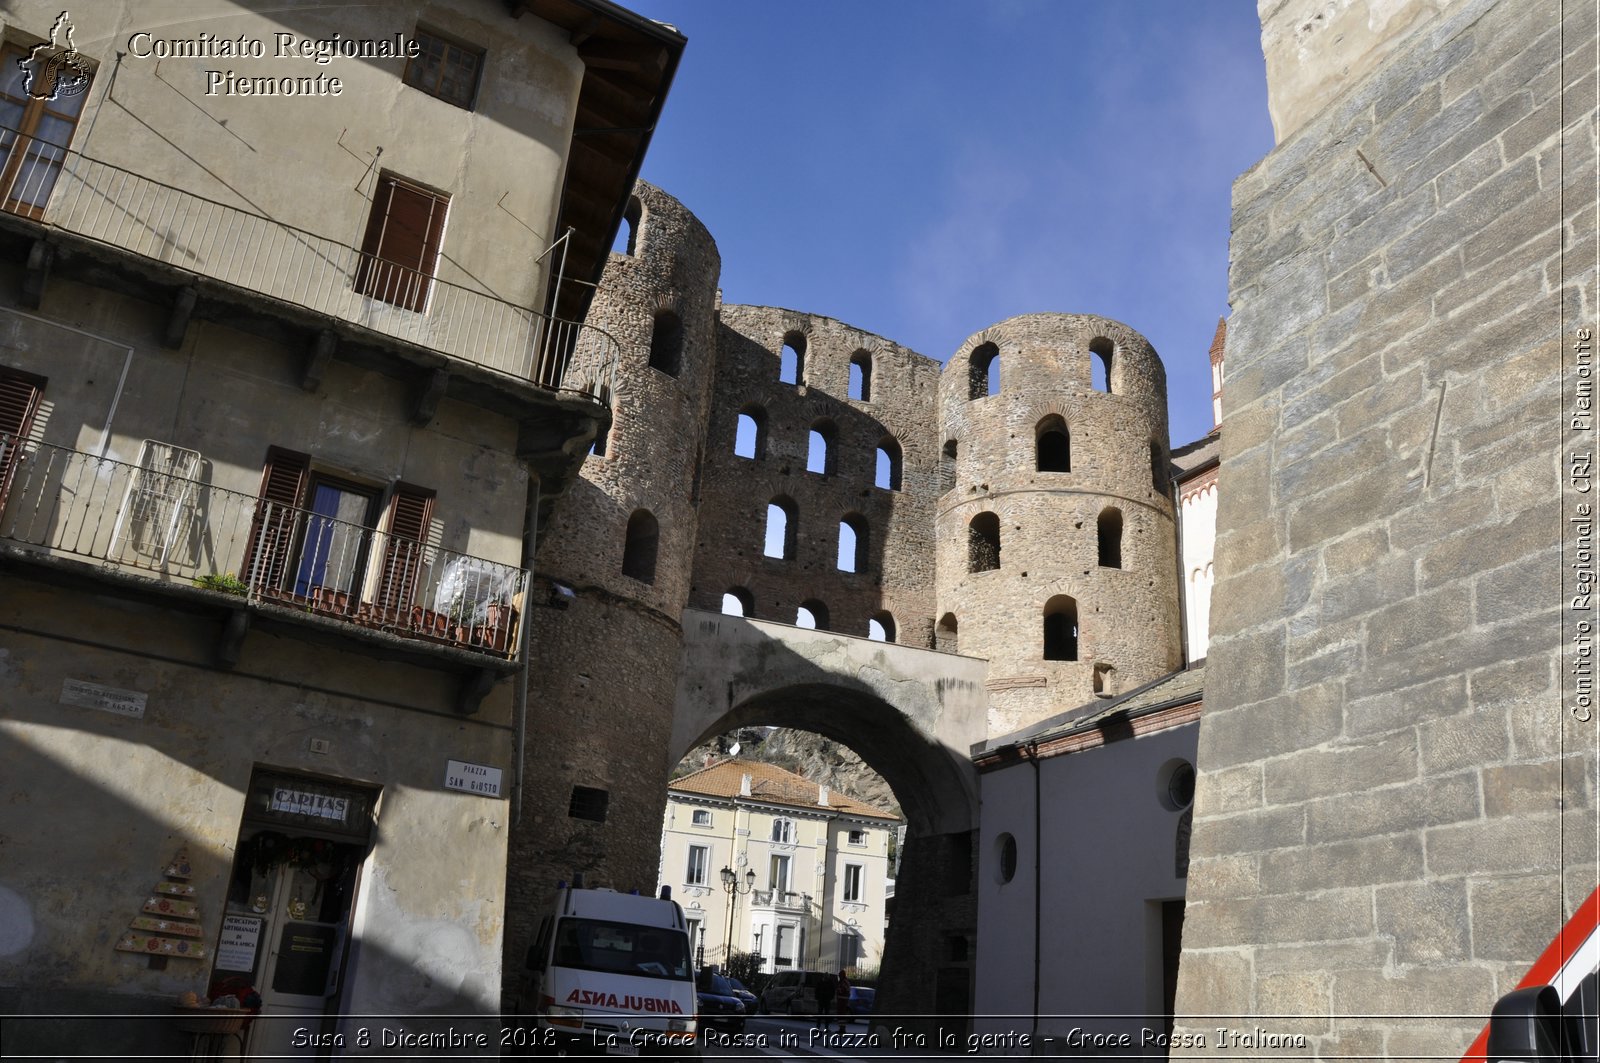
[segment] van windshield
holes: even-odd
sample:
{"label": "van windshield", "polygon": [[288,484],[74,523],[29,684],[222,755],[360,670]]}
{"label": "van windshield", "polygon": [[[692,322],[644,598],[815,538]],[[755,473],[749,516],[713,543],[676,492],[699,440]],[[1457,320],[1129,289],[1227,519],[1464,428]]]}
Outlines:
{"label": "van windshield", "polygon": [[556,932],[553,964],[565,968],[688,981],[692,976],[687,939],[683,931],[624,923],[578,918],[560,919]]}

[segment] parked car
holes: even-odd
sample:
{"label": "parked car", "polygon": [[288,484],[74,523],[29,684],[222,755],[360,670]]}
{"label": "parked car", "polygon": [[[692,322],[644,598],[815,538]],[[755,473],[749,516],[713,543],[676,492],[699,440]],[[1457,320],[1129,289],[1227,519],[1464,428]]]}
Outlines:
{"label": "parked car", "polygon": [[735,995],[744,1005],[746,1014],[754,1014],[757,1010],[758,1000],[756,995],[752,992],[737,978],[730,976],[725,976]]}
{"label": "parked car", "polygon": [[[777,973],[759,998],[759,1010],[766,1013],[813,1016],[822,1013],[819,1003],[826,974],[820,971],[784,970]],[[832,1010],[831,1000],[827,1009]]]}
{"label": "parked car", "polygon": [[850,1014],[856,1016],[864,1016],[870,1014],[873,1010],[875,1002],[875,988],[851,986],[847,1006]]}
{"label": "parked car", "polygon": [[699,1023],[704,1027],[712,1027],[735,1033],[744,1031],[746,1018],[744,1005],[735,994],[727,978],[709,970],[701,970],[696,977],[696,983]]}

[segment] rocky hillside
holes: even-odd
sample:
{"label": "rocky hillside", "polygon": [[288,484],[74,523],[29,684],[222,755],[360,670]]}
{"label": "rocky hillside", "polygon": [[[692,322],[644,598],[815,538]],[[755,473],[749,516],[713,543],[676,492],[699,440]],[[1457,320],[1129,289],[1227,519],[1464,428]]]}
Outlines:
{"label": "rocky hillside", "polygon": [[898,803],[884,779],[869,767],[849,748],[815,733],[788,729],[748,728],[720,736],[691,751],[679,764],[674,774],[681,775],[705,766],[708,757],[727,755],[737,742],[741,757],[773,764],[898,816],[902,814]]}

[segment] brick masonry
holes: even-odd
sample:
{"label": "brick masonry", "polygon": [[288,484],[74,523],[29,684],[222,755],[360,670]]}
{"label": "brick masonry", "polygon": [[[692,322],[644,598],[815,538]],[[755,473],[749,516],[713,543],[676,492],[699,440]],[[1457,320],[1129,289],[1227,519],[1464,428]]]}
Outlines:
{"label": "brick masonry", "polygon": [[[723,306],[717,335],[718,363],[714,400],[706,428],[705,488],[690,605],[719,612],[727,591],[749,592],[754,618],[794,624],[800,604],[812,600],[826,607],[830,630],[866,637],[870,618],[888,612],[899,643],[932,647],[932,514],[937,475],[933,419],[928,415],[937,402],[938,364],[897,344],[831,319],[773,307]],[[768,504],[781,497],[794,504],[794,553],[783,559],[765,556]],[[840,524],[847,517],[858,518],[868,545],[856,572],[839,567]],[[741,411],[764,421],[759,449],[753,458],[733,453]],[[900,454],[899,487],[878,487],[878,450],[887,439]],[[824,471],[808,471],[811,430],[820,424],[833,437]],[[780,382],[780,357],[787,338],[805,348],[799,380]],[[851,359],[865,359],[871,366],[866,400],[848,397]]]}
{"label": "brick masonry", "polygon": [[[1199,1016],[1275,1015],[1309,1038],[1304,1056],[1451,1055],[1467,1046],[1495,997],[1511,988],[1595,881],[1595,722],[1574,719],[1563,693],[1563,520],[1576,499],[1565,487],[1567,449],[1593,450],[1594,434],[1568,435],[1563,355],[1594,318],[1595,31],[1593,6],[1544,0],[1457,0],[1236,182],[1217,566],[1178,1013]],[[1197,1018],[1196,1031],[1228,1020]]]}

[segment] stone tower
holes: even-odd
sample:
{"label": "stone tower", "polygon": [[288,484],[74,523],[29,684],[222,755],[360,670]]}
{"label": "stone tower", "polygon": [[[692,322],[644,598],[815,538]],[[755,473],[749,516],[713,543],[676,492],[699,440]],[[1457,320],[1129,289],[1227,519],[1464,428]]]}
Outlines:
{"label": "stone tower", "polygon": [[941,382],[943,494],[936,519],[938,595],[936,633],[940,647],[990,660],[990,734],[1003,734],[1095,698],[1126,691],[1174,670],[1181,664],[1174,511],[1166,476],[1169,448],[1164,367],[1146,338],[1116,321],[1088,315],[1036,314],[1009,319],[969,338],[945,365]]}
{"label": "stone tower", "polygon": [[[628,210],[629,250],[611,255],[587,320],[616,338],[623,354],[615,371],[610,430],[598,437],[575,485],[562,497],[542,535],[535,571],[533,666],[540,690],[527,719],[526,793],[510,856],[507,948],[508,970],[517,970],[556,881],[582,870],[591,884],[649,891],[654,886],[669,764],[667,755],[681,642],[680,618],[688,597],[698,518],[700,441],[712,390],[720,258],[710,234],[679,202],[640,181]],[[595,373],[579,359],[570,373]]]}

